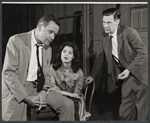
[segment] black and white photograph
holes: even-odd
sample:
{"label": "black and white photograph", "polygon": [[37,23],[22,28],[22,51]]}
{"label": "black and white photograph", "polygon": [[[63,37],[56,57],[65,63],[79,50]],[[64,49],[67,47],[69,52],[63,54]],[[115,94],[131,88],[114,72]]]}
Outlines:
{"label": "black and white photograph", "polygon": [[142,121],[149,122],[148,109],[148,2],[1,2],[2,10],[1,15],[2,39],[1,37],[2,46],[1,63],[2,61],[1,84],[1,120],[4,121],[101,121]]}

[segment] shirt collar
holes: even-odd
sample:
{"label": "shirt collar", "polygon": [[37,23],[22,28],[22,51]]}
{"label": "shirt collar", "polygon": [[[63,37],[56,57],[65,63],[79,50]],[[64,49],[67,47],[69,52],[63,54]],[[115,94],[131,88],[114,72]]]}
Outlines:
{"label": "shirt collar", "polygon": [[40,46],[44,47],[44,44],[38,44],[35,38],[35,33],[34,35],[35,30],[35,28],[32,32],[32,39],[31,37],[32,42],[32,46],[35,46],[37,44]]}
{"label": "shirt collar", "polygon": [[32,42],[32,46],[35,46],[37,44],[34,33],[35,29],[34,31],[33,29],[31,38]]}
{"label": "shirt collar", "polygon": [[[64,72],[64,68],[62,64],[61,67],[60,66],[59,71]],[[71,67],[69,73],[71,72],[72,74],[73,71]]]}

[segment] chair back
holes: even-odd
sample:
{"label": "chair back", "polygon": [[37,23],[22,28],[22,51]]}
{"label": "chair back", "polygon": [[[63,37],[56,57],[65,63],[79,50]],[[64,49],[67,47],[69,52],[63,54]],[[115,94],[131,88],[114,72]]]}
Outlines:
{"label": "chair back", "polygon": [[89,84],[86,84],[85,81],[85,77],[84,77],[83,92],[84,96],[85,94],[85,99],[86,109],[85,116],[84,116],[86,121],[90,121],[91,119],[92,114],[91,113],[91,107],[94,93],[95,89],[95,81],[93,80],[94,81]]}
{"label": "chair back", "polygon": [[[85,93],[84,92],[85,97],[85,101],[86,105],[88,100],[89,100],[89,102],[87,110],[89,113],[91,110],[91,106],[92,102],[95,89],[95,81],[91,82],[90,84],[86,84]],[[88,97],[89,95],[89,99]]]}

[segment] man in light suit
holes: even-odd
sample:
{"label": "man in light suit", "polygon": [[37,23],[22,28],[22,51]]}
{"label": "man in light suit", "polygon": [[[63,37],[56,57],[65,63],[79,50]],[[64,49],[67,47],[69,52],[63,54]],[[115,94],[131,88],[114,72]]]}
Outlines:
{"label": "man in light suit", "polygon": [[147,120],[148,112],[148,61],[147,50],[139,35],[136,30],[130,27],[119,25],[120,21],[120,17],[121,15],[119,11],[114,8],[109,8],[111,9],[104,10],[102,14],[103,20],[103,24],[104,30],[103,35],[103,39],[101,42],[101,49],[99,54],[98,54],[96,59],[92,70],[90,74],[86,79],[86,83],[88,83],[92,82],[95,77],[96,77],[98,73],[102,68],[104,58],[106,58],[108,69],[107,83],[109,91],[112,92],[117,88],[117,84],[118,80],[122,80],[123,81],[121,93],[122,93],[122,98],[120,107],[119,112],[120,119],[118,120],[136,120],[140,121]]}
{"label": "man in light suit", "polygon": [[[47,105],[48,105],[55,109],[59,114],[59,121],[74,121],[74,104],[68,99],[63,97],[62,95],[50,90],[51,85],[50,78],[50,74],[49,70],[51,59],[51,48],[49,45],[54,38],[57,33],[58,33],[60,24],[56,18],[52,15],[46,13],[39,21],[36,28],[28,32],[15,35],[10,38],[7,44],[5,58],[3,66],[2,75],[2,121],[27,121],[27,104],[38,108],[38,110]],[[38,85],[36,81],[37,79],[38,63],[37,57],[39,57],[40,65],[42,66],[43,76],[41,83],[46,82],[42,86],[40,91],[37,90]],[[40,46],[39,51],[39,56],[35,54],[37,49],[38,52],[38,48],[36,49],[36,45]]]}

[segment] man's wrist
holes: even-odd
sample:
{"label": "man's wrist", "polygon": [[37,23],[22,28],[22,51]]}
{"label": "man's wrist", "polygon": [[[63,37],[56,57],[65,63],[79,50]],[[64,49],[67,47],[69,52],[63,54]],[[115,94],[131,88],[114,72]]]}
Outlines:
{"label": "man's wrist", "polygon": [[47,96],[48,95],[51,89],[52,88],[47,87],[42,89],[42,90],[46,92]]}
{"label": "man's wrist", "polygon": [[29,101],[29,96],[27,96],[22,100],[24,103],[28,103]]}
{"label": "man's wrist", "polygon": [[43,87],[42,91],[43,90],[47,92],[49,89],[49,87]]}
{"label": "man's wrist", "polygon": [[47,96],[51,90],[51,89],[50,87],[47,91]]}
{"label": "man's wrist", "polygon": [[44,88],[42,90],[47,92],[49,90]]}

